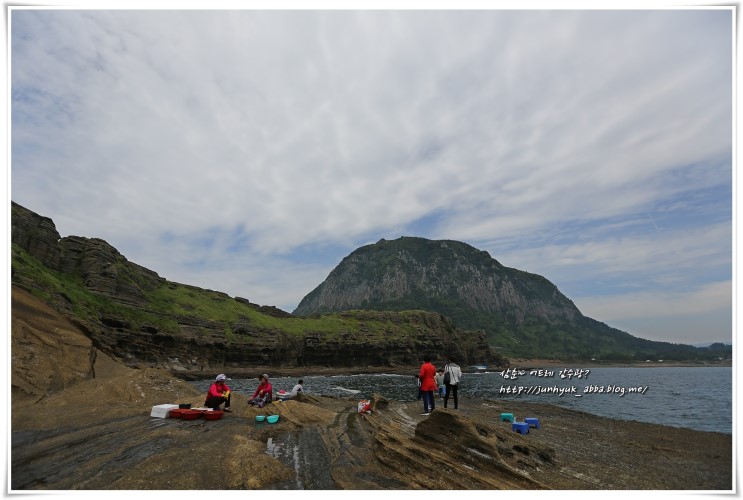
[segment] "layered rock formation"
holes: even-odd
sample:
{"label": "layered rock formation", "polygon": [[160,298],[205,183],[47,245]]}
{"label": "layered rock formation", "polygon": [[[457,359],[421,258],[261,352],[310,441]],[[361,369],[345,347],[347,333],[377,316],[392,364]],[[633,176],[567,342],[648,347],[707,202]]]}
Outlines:
{"label": "layered rock formation", "polygon": [[[437,313],[414,312],[405,314],[354,311],[325,318],[298,319],[274,307],[257,305],[244,298],[232,298],[223,293],[168,281],[152,271],[129,261],[112,246],[100,239],[75,236],[61,238],[52,221],[14,203],[12,207],[13,286],[27,290],[63,316],[66,322],[85,334],[94,348],[131,366],[163,367],[187,377],[213,376],[215,370],[229,370],[234,374],[251,370],[250,366],[335,366],[364,370],[376,366],[387,367],[416,365],[424,352],[453,354],[465,363],[482,363],[493,359],[483,332],[466,332],[454,327],[450,320]],[[20,308],[12,308],[14,318],[24,311]]]}
{"label": "layered rock formation", "polygon": [[[34,403],[13,401],[10,487],[14,492],[38,490],[153,490],[306,489],[391,490],[435,489],[472,490],[518,489],[729,490],[733,487],[732,440],[730,435],[603,418],[556,407],[516,401],[500,402],[461,397],[459,410],[437,408],[430,416],[420,416],[420,402],[387,401],[375,396],[372,414],[358,415],[355,400],[306,395],[287,402],[275,402],[261,409],[247,405],[245,395],[233,394],[232,412],[216,421],[149,418],[151,405],[167,403],[201,405],[205,396],[190,385],[156,369],[133,370],[121,367],[122,371],[78,383]],[[512,432],[510,424],[493,417],[504,411],[540,417],[541,428],[524,435]],[[257,414],[281,416],[277,424],[255,423]]]}
{"label": "layered rock formation", "polygon": [[[87,490],[388,489],[553,489],[731,490],[734,484],[731,435],[609,419],[557,407],[518,401],[490,401],[460,396],[459,410],[437,408],[430,416],[421,416],[421,402],[387,401],[375,395],[372,415],[357,414],[357,400],[330,398],[309,394],[287,402],[275,402],[261,409],[247,405],[247,395],[233,392],[232,412],[216,421],[149,418],[151,406],[165,403],[203,405],[205,395],[190,384],[156,368],[131,369],[105,355],[67,319],[18,286],[13,290],[11,428],[9,485],[11,493],[50,490]],[[538,416],[542,426],[526,435],[515,433],[495,416],[506,411],[522,416]],[[280,414],[279,423],[268,425],[254,422],[256,414]]]}

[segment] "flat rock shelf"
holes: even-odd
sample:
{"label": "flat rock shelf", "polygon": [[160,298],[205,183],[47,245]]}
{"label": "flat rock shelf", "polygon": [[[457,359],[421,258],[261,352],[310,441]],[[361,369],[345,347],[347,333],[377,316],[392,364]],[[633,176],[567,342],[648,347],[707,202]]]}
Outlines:
{"label": "flat rock shelf", "polygon": [[[188,383],[172,378],[165,370],[130,370],[107,378],[89,380],[37,402],[21,400],[12,407],[11,490],[134,489],[504,489],[612,489],[726,491],[732,490],[732,435],[605,418],[546,404],[461,398],[458,410],[444,409],[441,401],[430,416],[421,416],[421,403],[392,401],[376,396],[371,414],[359,415],[355,398],[300,396],[296,400],[272,403],[261,409],[248,406],[244,397],[233,398],[232,412],[215,421],[150,417],[153,404],[178,403],[203,404],[203,394]],[[503,412],[513,413],[517,421],[537,417],[541,427],[523,435],[512,431],[512,424],[499,418]],[[255,422],[258,415],[280,414],[278,423]],[[224,478],[222,484],[213,485],[213,477]]]}

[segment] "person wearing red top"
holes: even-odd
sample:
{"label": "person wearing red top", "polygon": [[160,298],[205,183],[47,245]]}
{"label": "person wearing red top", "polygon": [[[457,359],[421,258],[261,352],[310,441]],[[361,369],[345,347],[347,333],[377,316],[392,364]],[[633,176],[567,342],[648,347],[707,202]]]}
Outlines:
{"label": "person wearing red top", "polygon": [[437,389],[435,378],[436,370],[434,366],[431,362],[431,355],[426,355],[423,359],[424,362],[420,370],[419,377],[421,381],[420,389],[423,394],[424,413],[421,415],[429,415],[435,408],[435,402],[434,393]]}
{"label": "person wearing red top", "polygon": [[209,388],[204,406],[211,408],[214,410],[218,410],[221,404],[225,403],[224,411],[229,412],[231,411],[230,404],[230,388],[225,383],[227,377],[223,374],[219,374],[216,378],[215,382]]}
{"label": "person wearing red top", "polygon": [[262,407],[266,404],[271,402],[273,396],[272,391],[272,387],[268,379],[268,374],[264,374],[259,377],[259,385],[252,397],[247,401],[251,405],[255,405],[259,407]]}

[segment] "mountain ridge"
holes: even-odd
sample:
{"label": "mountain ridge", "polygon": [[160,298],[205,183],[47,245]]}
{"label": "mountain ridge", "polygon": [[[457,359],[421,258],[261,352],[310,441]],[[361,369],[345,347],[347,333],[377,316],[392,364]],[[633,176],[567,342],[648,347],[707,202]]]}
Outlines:
{"label": "mountain ridge", "polygon": [[[487,268],[507,272],[509,285],[493,298],[487,294],[495,282],[480,271],[480,281],[460,288],[470,294],[470,304],[448,302],[448,284],[440,281],[440,274],[419,266],[439,286],[438,294],[420,294],[405,303],[390,295],[386,304],[365,304],[352,310],[344,303],[343,311],[292,315],[275,307],[255,305],[247,299],[166,280],[155,272],[132,262],[102,239],[59,235],[53,221],[11,201],[11,286],[24,288],[75,324],[101,352],[130,366],[163,367],[182,377],[213,376],[212,371],[249,372],[246,366],[347,368],[357,370],[417,365],[425,351],[437,356],[455,355],[463,364],[506,365],[505,357],[587,360],[597,356],[603,360],[660,359],[718,359],[729,355],[729,349],[701,349],[635,339],[640,345],[629,351],[623,344],[633,336],[581,315],[575,305],[544,277],[504,267],[487,253],[460,242],[445,240],[436,243],[470,253]],[[396,273],[358,267],[366,253],[375,254],[376,245],[387,242],[381,239],[377,244],[360,247],[338,265],[360,258],[355,264],[359,271],[377,273],[385,283],[386,293],[411,287]],[[470,270],[466,258],[456,263],[441,260],[440,267],[466,275]],[[474,304],[488,307],[513,306],[501,317],[469,307]],[[416,260],[409,251],[385,257],[399,266]],[[424,238],[408,238],[402,242],[414,246]],[[321,284],[307,296],[321,292]],[[421,295],[430,302],[421,304]]]}
{"label": "mountain ridge", "polygon": [[502,265],[487,252],[465,243],[452,240],[431,240],[418,237],[404,236],[394,240],[381,239],[376,243],[360,247],[341,260],[324,281],[306,295],[292,313],[301,315],[342,311],[346,309],[398,310],[415,309],[438,312],[454,320],[455,324],[467,329],[485,331],[492,347],[509,357],[576,359],[643,360],[650,357],[671,359],[694,358],[699,354],[693,346],[652,341],[639,338],[583,315],[573,302],[552,283],[542,276]]}

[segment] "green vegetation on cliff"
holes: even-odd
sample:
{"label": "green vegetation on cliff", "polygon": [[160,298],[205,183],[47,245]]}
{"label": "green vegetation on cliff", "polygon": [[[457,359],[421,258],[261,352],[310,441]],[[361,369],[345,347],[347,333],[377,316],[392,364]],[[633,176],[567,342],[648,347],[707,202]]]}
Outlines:
{"label": "green vegetation on cliff", "polygon": [[[367,315],[363,321],[348,313],[336,313],[304,317],[275,317],[259,312],[258,307],[236,299],[222,293],[163,280],[157,288],[143,292],[147,302],[147,308],[130,306],[89,290],[79,276],[51,270],[18,246],[12,245],[13,282],[22,285],[42,301],[53,304],[67,303],[66,309],[79,319],[90,321],[100,317],[115,317],[123,323],[151,326],[164,333],[176,333],[180,328],[175,318],[190,318],[222,324],[226,334],[232,330],[231,325],[243,321],[253,326],[258,330],[272,330],[296,336],[300,336],[309,332],[321,332],[329,338],[336,337],[343,333],[358,334],[362,331],[382,336],[389,332],[399,337],[410,331],[410,325],[396,326],[384,315]],[[413,312],[400,313],[399,318],[404,318]],[[241,335],[232,331],[228,336]]]}
{"label": "green vegetation on cliff", "polygon": [[271,306],[260,306],[242,298],[233,298],[223,293],[168,281],[152,271],[129,261],[105,240],[75,236],[60,237],[52,220],[12,202],[12,284],[24,288],[68,318],[90,338],[96,348],[131,365],[157,366],[185,372],[250,370],[250,366],[292,366],[375,367],[408,366],[418,363],[425,352],[441,355],[453,354],[464,362],[477,363],[492,361],[493,357],[482,332],[469,332],[454,327],[450,320],[437,313],[420,311],[390,312],[349,311],[299,318]]}
{"label": "green vegetation on cliff", "polygon": [[716,353],[691,346],[651,341],[639,338],[582,315],[575,305],[548,280],[542,276],[503,266],[487,253],[461,242],[447,240],[435,241],[413,237],[403,237],[393,241],[381,240],[375,244],[362,247],[348,255],[329,275],[325,281],[309,293],[300,303],[294,314],[325,313],[347,309],[394,310],[417,309],[438,312],[453,320],[456,325],[467,329],[485,331],[491,346],[507,357],[541,358],[571,360],[600,360],[623,361],[653,359],[683,360],[715,358]]}
{"label": "green vegetation on cliff", "polygon": [[452,354],[465,364],[499,362],[503,356],[576,360],[698,359],[725,356],[723,351],[642,340],[582,315],[572,302],[544,277],[503,266],[487,253],[460,242],[404,238],[361,247],[344,259],[322,284],[304,298],[293,316],[274,307],[260,306],[219,292],[167,281],[152,271],[131,262],[102,239],[73,236],[61,238],[51,220],[12,203],[12,284],[23,287],[79,325],[104,353],[153,366],[174,366],[185,370],[214,366],[256,364],[270,365],[381,366],[416,364],[424,351],[441,356]]}

